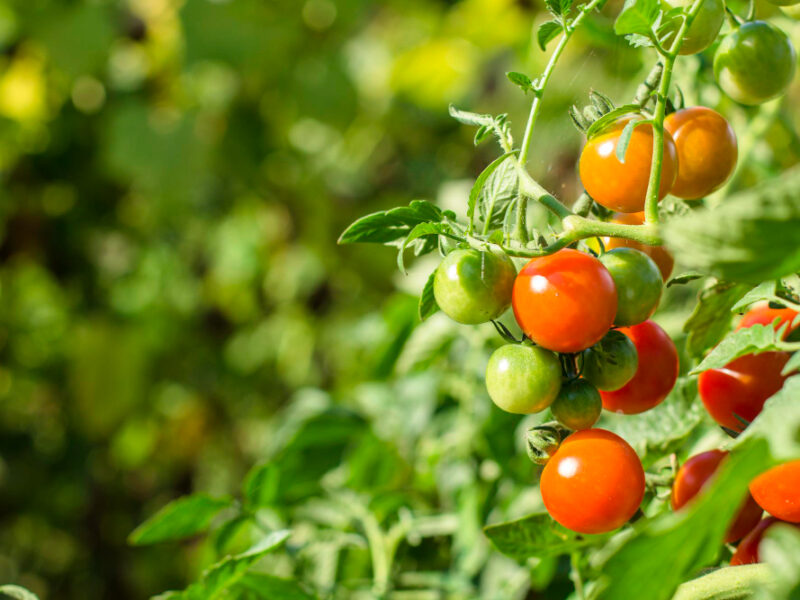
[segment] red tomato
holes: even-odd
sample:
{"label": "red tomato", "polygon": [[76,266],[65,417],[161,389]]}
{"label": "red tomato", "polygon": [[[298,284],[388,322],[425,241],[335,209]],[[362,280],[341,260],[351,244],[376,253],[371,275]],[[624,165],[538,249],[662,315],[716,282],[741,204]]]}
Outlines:
{"label": "red tomato", "polygon": [[677,149],[678,161],[678,174],[671,191],[673,195],[686,199],[699,199],[716,190],[724,184],[733,172],[736,165],[738,153],[736,135],[727,120],[714,110],[700,106],[679,110],[666,117],[663,127],[672,135]]}
{"label": "red tomato", "polygon": [[[634,241],[622,238],[604,237],[603,242],[606,250],[611,250],[620,247],[628,247],[640,250],[649,256],[658,266],[664,281],[668,280],[672,272],[674,265],[674,259],[667,249],[662,246],[650,246]],[[617,213],[612,217],[612,222],[622,224],[641,225],[644,221],[644,212],[638,212],[636,213]]]}
{"label": "red tomato", "polygon": [[773,517],[768,517],[759,522],[757,526],[741,541],[730,561],[730,566],[735,566],[748,564],[752,564],[760,562],[759,547],[761,541],[768,529],[776,524],[783,522]]}
{"label": "red tomato", "polygon": [[779,309],[771,308],[766,304],[753,308],[744,314],[736,329],[737,330],[750,327],[756,324],[768,325],[779,319],[775,328],[778,329],[786,323],[790,323],[783,337],[786,338],[791,332],[791,324],[798,314],[795,310],[787,308]]}
{"label": "red tomato", "polygon": [[550,515],[561,525],[579,533],[590,534],[604,533],[619,528],[633,516],[643,499],[645,488],[644,470],[636,453],[626,441],[612,432],[600,429],[587,429],[570,435],[546,464],[541,476],[540,485],[543,501]]}
{"label": "red tomato", "polygon": [[[682,465],[677,474],[672,490],[671,503],[674,510],[678,510],[684,506],[704,488],[721,463],[727,457],[727,452],[719,450],[713,450],[692,456]],[[735,517],[728,530],[724,541],[727,543],[734,542],[742,538],[758,524],[761,518],[763,511],[753,498],[748,494],[739,511]]]}
{"label": "red tomato", "polygon": [[770,469],[753,480],[750,485],[750,492],[761,507],[771,515],[787,522],[800,523],[800,460],[786,463]]}
{"label": "red tomato", "polygon": [[708,412],[717,423],[732,430],[741,432],[761,411],[766,400],[781,389],[786,378],[781,372],[790,355],[786,352],[765,352],[757,355],[746,355],[734,360],[721,369],[710,369],[701,373],[698,379],[699,394]]}
{"label": "red tomato", "polygon": [[600,391],[604,408],[609,411],[626,414],[637,414],[653,408],[664,400],[675,385],[679,371],[679,360],[675,345],[663,329],[654,322],[649,320],[632,327],[619,329],[633,341],[638,355],[638,364],[636,374],[625,386],[615,391]]}
{"label": "red tomato", "polygon": [[591,255],[571,249],[563,249],[551,255],[532,259],[518,274],[514,283],[512,295],[512,305],[516,319],[524,333],[537,344],[553,351],[568,353],[578,352],[596,343],[607,333],[615,318],[617,303],[617,292],[611,275],[602,263]]}
{"label": "red tomato", "polygon": [[[634,116],[622,118],[599,134],[588,140],[581,154],[579,164],[580,178],[587,192],[595,201],[609,209],[626,213],[642,211],[644,207],[651,168],[653,144],[653,125],[647,124],[635,127],[626,150],[624,163],[620,161],[616,155],[616,149],[624,127]],[[675,143],[669,132],[665,130],[661,180],[659,191],[659,199],[663,198],[670,190],[675,180],[678,169],[678,159]]]}

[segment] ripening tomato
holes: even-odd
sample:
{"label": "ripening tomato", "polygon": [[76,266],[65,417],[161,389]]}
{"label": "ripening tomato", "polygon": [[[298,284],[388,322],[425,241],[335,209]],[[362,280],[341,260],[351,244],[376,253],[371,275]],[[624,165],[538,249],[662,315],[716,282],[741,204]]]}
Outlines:
{"label": "ripening tomato", "polygon": [[751,482],[750,491],[758,504],[771,515],[781,520],[800,524],[800,460],[786,463],[773,468],[760,475]]}
{"label": "ripening tomato", "polygon": [[[666,248],[662,246],[650,246],[634,241],[622,238],[615,238],[605,237],[601,239],[607,251],[615,248],[626,247],[633,248],[641,251],[648,255],[658,266],[664,281],[668,280],[672,272],[674,265],[674,260],[672,256]],[[639,225],[644,222],[644,212],[636,213],[617,213],[612,217],[612,222],[622,224]]]}
{"label": "ripening tomato", "polygon": [[699,394],[708,412],[717,423],[731,430],[741,432],[761,411],[766,400],[781,389],[786,378],[781,372],[789,358],[788,352],[766,352],[755,355],[751,354],[740,357],[729,363],[723,369],[710,369],[701,373],[698,379]]}
{"label": "ripening tomato", "polygon": [[[725,10],[723,0],[705,0],[685,35],[679,51],[680,55],[689,55],[698,53],[704,50],[714,42],[720,30],[724,20]],[[670,32],[665,41],[669,47],[675,34],[682,23],[682,19],[676,18],[668,26]],[[691,0],[666,0],[671,7],[685,8],[692,4]]]}
{"label": "ripening tomato", "polygon": [[646,321],[632,327],[619,329],[634,342],[638,356],[638,367],[635,375],[626,385],[615,391],[600,391],[604,409],[613,412],[627,414],[637,414],[653,408],[665,399],[676,383],[679,371],[679,362],[677,350],[674,343],[659,325],[652,321]]}
{"label": "ripening tomato", "polygon": [[543,348],[524,344],[508,344],[495,350],[489,360],[486,373],[486,383],[488,392],[494,403],[505,411],[517,414],[528,414],[538,412],[550,406],[558,395],[561,385],[561,365],[555,354]]}
{"label": "ripening tomato", "polygon": [[[628,213],[642,211],[644,207],[651,168],[653,144],[653,129],[651,124],[640,125],[634,128],[625,155],[625,161],[621,162],[616,154],[616,149],[625,125],[632,119],[639,118],[630,116],[621,119],[587,141],[580,156],[579,171],[582,183],[587,192],[596,202],[612,210]],[[671,135],[664,131],[664,154],[659,192],[659,199],[663,198],[670,190],[677,176],[678,166],[677,150]]]}
{"label": "ripening tomato", "polygon": [[785,33],[773,25],[764,21],[752,21],[743,24],[724,37],[715,54],[713,65],[717,81],[724,92],[737,102],[747,105],[761,104],[784,93],[794,77],[797,59],[795,49]]}
{"label": "ripening tomato", "polygon": [[571,249],[563,249],[551,255],[533,259],[521,269],[514,283],[512,295],[512,306],[517,321],[524,333],[537,344],[553,351],[565,353],[578,352],[598,342],[613,324],[617,306],[617,294],[612,277],[600,261],[588,254]]}
{"label": "ripening tomato", "polygon": [[631,326],[645,321],[655,312],[661,297],[663,286],[660,270],[653,260],[644,253],[634,248],[615,248],[601,255],[599,259],[609,271],[614,281],[617,291],[618,300],[616,316],[614,323],[618,326]]}
{"label": "ripening tomato", "polygon": [[756,526],[740,543],[730,561],[730,566],[736,566],[748,564],[754,564],[760,562],[759,548],[761,540],[769,529],[777,524],[791,525],[773,517],[768,517],[759,522]]}
{"label": "ripening tomato", "polygon": [[598,420],[602,411],[602,402],[598,391],[592,384],[582,378],[570,382],[564,383],[558,396],[550,407],[553,416],[564,426],[573,430],[582,430],[591,428]]}
{"label": "ripening tomato", "polygon": [[[671,503],[673,510],[679,510],[705,488],[722,461],[726,458],[728,453],[720,450],[713,450],[698,454],[690,458],[682,465],[677,474],[672,488]],[[729,543],[734,542],[742,538],[758,524],[761,519],[763,510],[748,493],[741,507],[727,531],[724,542]]]}
{"label": "ripening tomato", "polygon": [[787,308],[777,309],[771,308],[766,304],[752,308],[744,315],[737,326],[737,330],[750,327],[756,324],[769,325],[778,320],[775,326],[776,331],[787,322],[789,324],[783,337],[786,338],[792,333],[792,323],[799,313],[792,309]]}
{"label": "ripening tomato", "polygon": [[582,376],[599,390],[610,391],[618,390],[630,381],[636,373],[638,364],[638,357],[636,348],[630,338],[617,330],[611,330],[596,344],[587,349],[583,353]]}
{"label": "ripening tomato", "polygon": [[622,438],[611,432],[600,429],[588,429],[574,433],[567,437],[545,466],[541,476],[540,487],[545,506],[550,515],[564,527],[583,534],[596,534],[608,532],[620,527],[632,517],[640,505],[645,492],[645,480],[643,467],[633,448]]}
{"label": "ripening tomato", "polygon": [[670,132],[675,142],[678,156],[678,174],[671,191],[673,195],[689,200],[701,198],[718,189],[729,179],[736,165],[738,154],[737,140],[734,132],[727,120],[714,110],[700,106],[680,110],[667,116],[664,122],[665,129]]}
{"label": "ripening tomato", "polygon": [[470,248],[453,250],[441,262],[435,273],[433,288],[436,301],[441,310],[455,321],[465,324],[475,324],[484,323],[501,316],[509,306],[516,269],[510,258],[502,252],[482,251]]}

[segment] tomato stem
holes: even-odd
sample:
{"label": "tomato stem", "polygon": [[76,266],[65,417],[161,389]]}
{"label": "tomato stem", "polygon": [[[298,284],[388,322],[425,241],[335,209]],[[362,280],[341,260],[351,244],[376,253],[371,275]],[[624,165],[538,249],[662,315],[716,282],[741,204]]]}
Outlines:
{"label": "tomato stem", "polygon": [[770,584],[774,582],[774,576],[768,564],[761,564],[743,565],[721,568],[709,574],[687,582],[681,585],[672,600],[710,600],[714,598],[722,598],[733,600],[751,598],[757,589]]}

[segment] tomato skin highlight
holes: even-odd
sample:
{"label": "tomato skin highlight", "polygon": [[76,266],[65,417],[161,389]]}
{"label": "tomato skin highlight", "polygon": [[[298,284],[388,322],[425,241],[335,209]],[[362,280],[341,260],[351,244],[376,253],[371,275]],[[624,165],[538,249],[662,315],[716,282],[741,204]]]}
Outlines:
{"label": "tomato skin highlight", "polygon": [[771,515],[783,521],[794,523],[800,523],[800,460],[786,463],[775,467],[756,477],[750,484],[750,491],[758,504]]}
{"label": "tomato skin highlight", "polygon": [[582,378],[571,382],[564,383],[558,396],[550,407],[553,416],[564,426],[573,430],[584,430],[593,427],[600,417],[602,410],[602,401],[596,388],[590,383]]}
{"label": "tomato skin highlight", "polygon": [[455,249],[444,258],[435,272],[434,281],[434,295],[441,310],[455,321],[464,324],[481,324],[500,317],[509,306],[516,269],[510,258],[502,252],[481,251],[474,249]]}
{"label": "tomato skin highlight", "polygon": [[799,312],[788,308],[778,309],[770,308],[767,304],[753,308],[745,313],[736,328],[737,330],[750,327],[756,324],[766,325],[770,325],[777,319],[779,319],[775,326],[776,331],[787,322],[789,324],[783,337],[785,340],[792,332],[791,324],[797,316]]}
{"label": "tomato skin highlight", "polygon": [[507,344],[494,351],[489,360],[486,372],[486,386],[491,399],[500,408],[513,414],[531,414],[545,409],[552,404],[558,395],[561,387],[561,365],[555,354],[543,348],[520,344]]}
{"label": "tomato skin highlight", "polygon": [[[719,450],[713,450],[695,455],[688,459],[680,468],[676,476],[672,491],[671,502],[673,510],[679,510],[689,502],[703,490],[722,462],[727,456],[727,452]],[[757,504],[749,493],[726,533],[725,542],[730,543],[743,538],[748,533],[760,522],[763,512],[762,508]]]}
{"label": "tomato skin highlight", "polygon": [[734,100],[744,105],[757,105],[783,94],[793,79],[797,60],[795,49],[785,33],[773,25],[764,21],[751,21],[743,24],[724,37],[715,54],[713,64],[716,79],[723,91]]}
{"label": "tomato skin highlight", "polygon": [[619,248],[608,251],[598,259],[603,263],[610,272],[616,286],[618,299],[617,310],[614,323],[618,326],[631,326],[647,320],[655,311],[660,301],[663,289],[663,285],[660,271],[654,261],[644,253],[632,248]]}
{"label": "tomato skin highlight", "polygon": [[599,390],[612,391],[618,390],[630,381],[636,373],[638,364],[638,354],[632,341],[624,334],[616,330],[611,330],[604,336],[602,340],[583,352],[583,363],[582,376]]}
{"label": "tomato skin highlight", "polygon": [[588,429],[574,433],[567,437],[545,466],[541,476],[540,487],[545,506],[551,516],[561,525],[579,533],[596,534],[612,531],[624,525],[635,513],[642,501],[645,489],[645,479],[643,467],[633,448],[622,438],[611,432],[600,429]]}
{"label": "tomato skin highlight", "polygon": [[551,255],[533,259],[519,271],[513,286],[512,307],[517,321],[524,333],[537,344],[547,349],[564,353],[578,352],[598,342],[613,324],[617,306],[617,294],[613,279],[603,264],[591,255],[571,249],[563,249]]}
{"label": "tomato skin highlight", "polygon": [[781,389],[786,377],[780,373],[791,356],[786,352],[766,352],[756,355],[745,355],[729,363],[722,369],[710,369],[701,373],[698,379],[698,388],[702,402],[713,419],[722,426],[738,432],[744,431],[745,425],[736,415],[749,422],[755,419],[761,411],[766,400]]}
{"label": "tomato skin highlight", "polygon": [[[612,210],[627,213],[643,211],[650,175],[653,145],[653,129],[651,124],[640,125],[634,128],[626,152],[624,164],[616,157],[616,148],[626,123],[634,117],[625,117],[616,122],[603,132],[588,140],[582,151],[579,161],[579,172],[581,181],[588,194],[601,205]],[[659,200],[666,196],[672,187],[678,172],[678,160],[676,147],[671,135],[664,131],[664,157],[662,163],[662,176],[659,189]]]}
{"label": "tomato skin highlight", "polygon": [[665,129],[670,132],[675,142],[678,156],[678,174],[671,191],[673,195],[689,200],[701,198],[720,188],[731,176],[735,168],[738,155],[738,148],[735,133],[727,120],[714,110],[700,106],[679,110],[667,116],[664,122]]}
{"label": "tomato skin highlight", "polygon": [[759,548],[761,540],[769,529],[776,524],[793,525],[779,520],[773,517],[767,517],[759,522],[756,526],[740,543],[730,561],[730,566],[736,566],[748,564],[754,564],[760,562]]}
{"label": "tomato skin highlight", "polygon": [[677,350],[674,343],[659,325],[652,321],[646,321],[632,327],[619,329],[634,342],[638,356],[638,366],[635,376],[625,385],[617,391],[600,391],[604,408],[612,412],[627,414],[637,414],[655,407],[665,399],[676,383],[679,371],[679,362]]}
{"label": "tomato skin highlight", "polygon": [[[601,239],[607,251],[617,248],[626,247],[637,249],[648,255],[657,265],[661,272],[663,281],[667,281],[672,273],[674,266],[674,259],[667,249],[662,246],[650,246],[634,241],[622,238],[605,237]],[[612,222],[622,224],[639,225],[644,222],[644,212],[638,212],[636,213],[617,213],[612,217]]]}

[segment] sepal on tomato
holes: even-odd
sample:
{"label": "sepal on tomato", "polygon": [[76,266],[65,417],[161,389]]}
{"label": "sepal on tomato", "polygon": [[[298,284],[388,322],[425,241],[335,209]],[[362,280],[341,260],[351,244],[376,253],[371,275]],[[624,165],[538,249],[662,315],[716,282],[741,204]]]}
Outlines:
{"label": "sepal on tomato", "polygon": [[548,461],[556,452],[559,448],[561,443],[572,431],[563,426],[559,423],[554,421],[529,428],[526,433],[526,451],[531,461],[539,465],[545,465]]}

